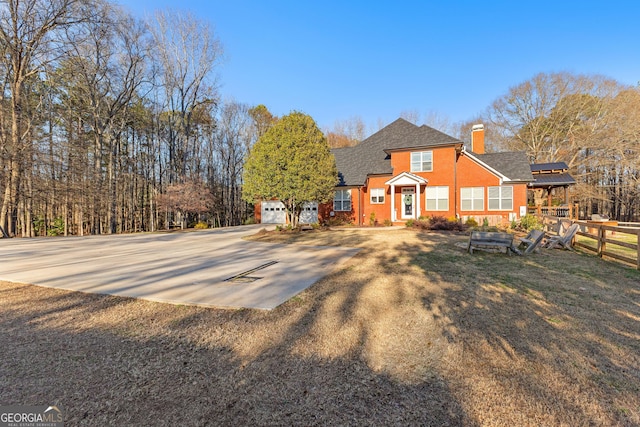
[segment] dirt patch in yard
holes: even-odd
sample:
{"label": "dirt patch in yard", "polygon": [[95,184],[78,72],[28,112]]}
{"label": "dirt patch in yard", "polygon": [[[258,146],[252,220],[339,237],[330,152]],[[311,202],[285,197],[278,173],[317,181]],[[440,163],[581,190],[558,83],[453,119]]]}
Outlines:
{"label": "dirt patch in yard", "polygon": [[470,256],[459,245],[467,239],[463,235],[380,229],[343,229],[319,232],[257,234],[253,239],[280,243],[355,246],[364,249],[341,268],[273,311],[213,309],[155,303],[125,298],[83,294],[19,284],[0,283],[0,404],[62,405],[69,425],[312,425],[329,424],[406,425],[640,425],[640,272],[586,255],[556,250],[520,257],[478,252]]}

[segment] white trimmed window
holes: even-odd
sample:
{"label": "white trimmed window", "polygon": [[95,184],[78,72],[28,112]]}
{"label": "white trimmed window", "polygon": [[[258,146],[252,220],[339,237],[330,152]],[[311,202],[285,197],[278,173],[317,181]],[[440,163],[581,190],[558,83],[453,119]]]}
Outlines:
{"label": "white trimmed window", "polygon": [[488,210],[513,210],[513,186],[497,186],[495,187],[488,187]]}
{"label": "white trimmed window", "polygon": [[484,211],[484,187],[463,187],[460,192],[461,196],[461,210],[468,211]]}
{"label": "white trimmed window", "polygon": [[433,170],[433,155],[432,151],[427,151],[423,152],[411,152],[411,172],[429,172]]}
{"label": "white trimmed window", "polygon": [[350,190],[336,190],[334,197],[334,211],[351,211],[351,199]]}
{"label": "white trimmed window", "polygon": [[425,190],[426,200],[426,210],[433,211],[445,211],[449,210],[449,186],[427,186]]}
{"label": "white trimmed window", "polygon": [[385,200],[385,189],[383,188],[372,188],[370,191],[371,204],[383,204]]}

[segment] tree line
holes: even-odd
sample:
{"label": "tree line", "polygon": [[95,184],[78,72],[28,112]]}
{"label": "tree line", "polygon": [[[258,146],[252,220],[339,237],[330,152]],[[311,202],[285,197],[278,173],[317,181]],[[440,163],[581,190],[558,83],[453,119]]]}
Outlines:
{"label": "tree line", "polygon": [[[160,12],[142,22],[107,0],[1,0],[0,5],[0,193],[0,228],[8,236],[75,235],[148,231],[203,222],[210,226],[238,225],[252,216],[253,207],[242,199],[244,163],[252,146],[277,120],[264,105],[255,107],[219,98],[218,69],[224,56],[223,47],[210,25],[188,13]],[[538,75],[501,95],[482,115],[462,124],[454,124],[436,113],[428,114],[425,123],[467,141],[472,123],[486,123],[488,147],[501,150],[525,150],[535,162],[566,161],[578,182],[571,195],[585,210],[607,213],[622,220],[637,220],[640,213],[640,90],[600,76],[555,73]],[[366,127],[360,118],[353,117],[324,132],[331,146],[355,145],[365,137]],[[407,110],[400,115],[415,122],[420,114]]]}
{"label": "tree line", "polygon": [[488,139],[495,149],[527,151],[532,163],[566,162],[577,183],[570,191],[571,202],[578,202],[583,216],[588,218],[591,213],[604,213],[622,221],[640,221],[640,88],[621,84],[613,79],[596,75],[580,75],[569,73],[541,73],[526,81],[509,89],[506,94],[496,99],[482,118],[488,123]]}
{"label": "tree line", "polygon": [[265,107],[253,107],[220,98],[217,86],[217,70],[223,55],[222,45],[209,25],[188,13],[157,12],[150,20],[140,21],[110,2],[99,0],[7,0],[0,2],[0,83],[3,89],[0,96],[0,226],[8,236],[91,234],[149,231],[201,221],[217,226],[237,225],[248,217],[253,208],[241,200],[242,168],[247,151],[273,118]]}

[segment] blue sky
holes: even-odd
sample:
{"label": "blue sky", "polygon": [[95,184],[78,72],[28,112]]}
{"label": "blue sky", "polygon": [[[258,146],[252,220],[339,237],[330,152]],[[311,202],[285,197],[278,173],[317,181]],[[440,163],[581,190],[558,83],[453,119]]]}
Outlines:
{"label": "blue sky", "polygon": [[331,127],[335,121],[360,116],[368,126],[394,121],[404,110],[416,110],[422,114],[435,112],[455,122],[472,119],[511,87],[529,79],[539,72],[567,71],[582,74],[602,74],[629,85],[637,85],[640,78],[640,2],[633,1],[454,1],[289,1],[208,0],[204,1],[147,0],[118,0],[132,12],[140,17],[157,9],[190,10],[199,18],[210,22],[224,47],[226,59],[219,71],[222,97],[253,105],[264,104],[277,116],[297,109],[311,115],[322,128]]}

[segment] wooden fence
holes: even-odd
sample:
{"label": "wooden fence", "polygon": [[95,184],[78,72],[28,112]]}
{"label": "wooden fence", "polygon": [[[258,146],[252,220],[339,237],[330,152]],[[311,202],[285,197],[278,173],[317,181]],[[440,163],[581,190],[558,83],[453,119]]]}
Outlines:
{"label": "wooden fence", "polygon": [[562,233],[573,223],[578,223],[580,228],[574,241],[575,246],[596,254],[597,256],[611,258],[634,266],[640,271],[640,223],[620,223],[616,226],[610,223],[600,223],[592,221],[573,221],[568,219],[548,216],[543,216],[542,220],[546,232]]}

